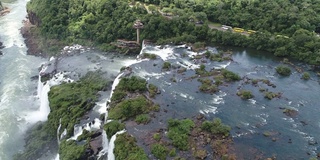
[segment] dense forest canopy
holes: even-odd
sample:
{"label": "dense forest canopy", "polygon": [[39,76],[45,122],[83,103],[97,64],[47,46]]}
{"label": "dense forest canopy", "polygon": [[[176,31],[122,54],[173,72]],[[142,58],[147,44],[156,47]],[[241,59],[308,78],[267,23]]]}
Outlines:
{"label": "dense forest canopy", "polygon": [[[82,40],[89,41],[99,45],[106,49],[110,46],[109,44],[117,39],[122,39],[135,40],[135,31],[133,24],[135,20],[140,19],[144,25],[144,27],[141,32],[141,39],[148,39],[153,40],[159,43],[203,42],[235,46],[246,47],[272,52],[277,56],[285,56],[290,57],[316,65],[320,65],[320,41],[316,32],[319,32],[320,16],[319,12],[320,8],[320,0],[308,0],[304,1],[290,0],[266,1],[268,0],[242,0],[240,1],[230,0],[145,0],[128,2],[123,0],[32,0],[27,4],[28,12],[35,13],[39,21],[41,33],[47,37],[64,40],[70,43],[78,42]],[[208,24],[214,23],[212,22],[259,31],[257,33],[247,36],[229,31],[224,32],[219,30],[209,28]],[[196,23],[201,21],[201,25]]]}
{"label": "dense forest canopy", "polygon": [[228,25],[242,27],[247,29],[262,30],[268,31],[272,33],[279,32],[286,34],[293,34],[298,29],[303,29],[320,32],[320,17],[319,13],[320,9],[320,0],[279,0],[275,1],[261,0],[189,0],[141,0],[142,2],[155,4],[164,7],[172,8],[173,6],[177,8],[182,9],[185,11],[191,10],[195,12],[204,12],[210,21],[217,22]]}

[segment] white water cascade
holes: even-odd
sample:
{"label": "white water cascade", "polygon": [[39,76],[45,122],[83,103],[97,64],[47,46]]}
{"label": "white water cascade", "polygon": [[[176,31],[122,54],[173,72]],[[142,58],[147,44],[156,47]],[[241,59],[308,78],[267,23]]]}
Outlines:
{"label": "white water cascade", "polygon": [[57,131],[57,141],[59,145],[60,143],[60,138],[59,134],[61,126],[61,119],[60,117],[59,124]]}
{"label": "white water cascade", "polygon": [[114,143],[116,139],[116,136],[119,134],[121,134],[127,131],[125,130],[121,130],[123,131],[120,131],[113,135],[110,140],[108,151],[108,160],[115,160],[115,156],[113,152],[115,145]]}
{"label": "white water cascade", "polygon": [[48,93],[50,90],[49,82],[44,85],[41,81],[41,77],[39,74],[38,89],[38,96],[40,100],[40,106],[39,113],[41,113],[37,115],[40,121],[46,121],[47,119],[47,117],[50,112],[49,102],[48,97]]}
{"label": "white water cascade", "polygon": [[[108,153],[108,160],[114,160],[115,158],[114,154],[113,153],[114,146],[114,142],[116,138],[116,135],[121,134],[125,132],[125,130],[120,131],[111,137],[110,142],[108,140],[106,132],[103,130],[102,136],[103,136],[102,140],[102,144],[103,148],[99,153],[98,155],[98,159],[99,159],[104,155],[107,153]],[[117,76],[113,82],[112,87],[108,101],[111,101],[112,96],[116,87],[119,83],[120,82],[120,78],[123,76],[124,72],[121,73],[117,75]],[[143,50],[147,47],[146,46],[144,43],[144,39],[142,42],[142,48],[139,54],[136,58],[137,60],[133,61],[135,62],[130,62],[129,66],[130,65],[141,62],[142,61],[137,59],[139,59],[139,55],[143,54]],[[107,123],[108,113],[107,109],[109,108],[109,104],[107,103],[106,107],[102,107],[100,111],[101,115],[103,113],[105,113],[105,122],[103,123]]]}
{"label": "white water cascade", "polygon": [[106,130],[103,130],[102,135],[102,143],[103,149],[99,152],[98,156],[99,158],[98,159],[102,158],[100,157],[104,155],[108,152],[109,144],[109,143],[106,132],[104,131]]}

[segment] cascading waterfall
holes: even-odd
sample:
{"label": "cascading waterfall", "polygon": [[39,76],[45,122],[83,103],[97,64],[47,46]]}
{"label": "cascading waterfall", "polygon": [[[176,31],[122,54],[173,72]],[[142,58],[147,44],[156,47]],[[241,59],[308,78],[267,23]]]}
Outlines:
{"label": "cascading waterfall", "polygon": [[115,160],[115,156],[113,152],[115,145],[114,143],[116,139],[116,136],[119,134],[121,134],[127,131],[125,130],[121,130],[123,131],[120,131],[113,135],[110,140],[108,151],[108,160]]}
{"label": "cascading waterfall", "polygon": [[[125,73],[120,73],[115,79],[112,85],[112,87],[110,95],[109,100],[111,100],[111,98],[116,87],[119,83],[120,81],[120,77]],[[109,108],[109,105],[108,106]]]}
{"label": "cascading waterfall", "polygon": [[[105,155],[108,150],[109,146],[106,132],[103,129],[102,137],[103,135],[102,144],[103,148],[99,153],[98,157],[101,158],[101,156]],[[113,94],[115,88],[118,84],[120,80],[120,77],[125,73],[120,73],[115,79],[112,85],[112,87],[109,99],[110,101]],[[109,107],[109,105],[108,102],[105,110],[105,122],[104,122],[105,124],[108,116],[108,112],[107,110]]]}
{"label": "cascading waterfall", "polygon": [[72,137],[67,140],[76,140],[83,132],[82,126],[74,126],[74,133]]}
{"label": "cascading waterfall", "polygon": [[[59,124],[57,131],[57,140],[59,146],[60,144],[60,140],[61,136],[60,138],[59,134],[61,126],[61,119],[60,117]],[[59,154],[58,152],[56,156],[54,159],[55,160],[59,160],[60,155]]]}
{"label": "cascading waterfall", "polygon": [[[106,154],[107,151],[108,153],[108,160],[114,160],[115,158],[113,152],[114,146],[114,142],[116,138],[116,135],[121,134],[125,132],[125,130],[117,132],[115,135],[113,135],[109,143],[106,132],[103,129],[102,137],[103,135],[102,143],[103,149],[99,152],[98,159],[102,158],[100,157]],[[112,86],[111,92],[109,98],[108,102],[109,101],[111,100],[112,96],[117,85],[119,84],[121,76],[123,76],[124,72],[123,72],[119,74],[118,74],[113,83]],[[109,104],[107,102],[106,108],[104,114],[105,112],[105,122],[103,123],[107,123],[108,113],[107,109],[109,108]],[[143,50],[147,47],[146,46],[143,39],[142,44],[142,48],[138,56],[137,57],[138,60],[139,56],[139,55],[143,54]],[[135,62],[130,65],[137,63],[141,61],[136,60]]]}
{"label": "cascading waterfall", "polygon": [[57,141],[59,145],[60,143],[60,138],[59,134],[61,126],[61,117],[59,120],[59,125],[57,131]]}
{"label": "cascading waterfall", "polygon": [[[40,101],[40,118],[42,121],[46,121],[47,119],[47,117],[50,112],[50,110],[48,98],[48,93],[50,90],[50,88],[49,83],[45,83],[47,84],[43,85],[40,96],[39,95]],[[39,76],[40,77],[39,80],[42,78]],[[39,84],[41,82],[40,80]]]}
{"label": "cascading waterfall", "polygon": [[99,159],[108,152],[109,144],[109,143],[106,132],[104,131],[106,130],[103,130],[102,135],[102,143],[103,149],[99,152],[98,156],[99,158],[97,159]]}

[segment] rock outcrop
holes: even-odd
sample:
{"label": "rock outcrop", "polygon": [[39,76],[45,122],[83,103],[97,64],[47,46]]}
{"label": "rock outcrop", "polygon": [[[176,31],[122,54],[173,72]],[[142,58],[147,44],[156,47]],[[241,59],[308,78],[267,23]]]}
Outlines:
{"label": "rock outcrop", "polygon": [[32,25],[36,25],[37,27],[41,25],[41,21],[40,18],[36,15],[37,14],[33,12],[28,10],[27,12],[28,14],[28,18],[30,22]]}

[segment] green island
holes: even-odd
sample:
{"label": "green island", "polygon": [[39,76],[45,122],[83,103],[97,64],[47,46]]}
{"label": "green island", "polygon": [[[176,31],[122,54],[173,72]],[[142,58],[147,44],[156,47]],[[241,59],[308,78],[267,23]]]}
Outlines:
{"label": "green island", "polygon": [[[67,83],[52,87],[48,94],[51,111],[48,116],[48,120],[46,122],[38,124],[30,130],[30,132],[26,138],[26,144],[24,152],[16,155],[14,158],[18,160],[23,159],[31,159],[35,157],[40,157],[50,146],[54,150],[58,149],[62,159],[76,159],[83,157],[89,141],[91,141],[86,139],[91,136],[88,132],[84,138],[80,136],[77,142],[79,141],[85,140],[87,144],[79,145],[73,140],[68,141],[64,140],[73,136],[74,130],[74,125],[79,123],[88,112],[91,111],[99,97],[98,92],[107,89],[110,85],[109,81],[101,77],[101,73],[97,71],[98,72],[89,72],[78,81],[77,82]],[[65,138],[61,143],[59,148],[57,145],[57,129],[59,124],[68,131]],[[60,130],[59,135],[64,131]]]}
{"label": "green island", "polygon": [[[317,35],[320,31],[320,15],[314,11],[320,4],[320,0],[302,1],[274,1],[252,0],[236,1],[214,0],[210,1],[202,0],[193,1],[187,0],[148,0],[135,1],[113,0],[58,0],[54,1],[44,0],[31,0],[27,6],[28,17],[32,25],[30,32],[38,49],[52,55],[57,55],[62,46],[75,43],[90,46],[96,46],[105,51],[116,51],[120,53],[135,53],[140,50],[140,41],[135,45],[134,50],[127,46],[122,47],[119,43],[136,40],[136,28],[132,27],[138,19],[143,25],[139,32],[140,39],[144,39],[157,44],[191,44],[193,50],[202,50],[205,46],[214,44],[218,45],[250,48],[270,52],[279,57],[284,57],[304,62],[316,66],[320,66],[320,39]],[[49,98],[51,111],[46,122],[38,124],[31,129],[26,139],[27,144],[24,151],[16,155],[14,159],[28,159],[41,156],[50,144],[60,153],[60,159],[67,160],[88,159],[97,156],[87,152],[91,139],[95,137],[95,133],[83,130],[83,134],[75,140],[65,140],[73,136],[74,127],[93,107],[99,96],[98,92],[110,88],[110,83],[101,77],[98,73],[91,72],[76,82],[63,84],[53,87],[49,93]],[[114,154],[116,159],[141,160],[152,158],[163,160],[168,158],[178,160],[187,159],[186,152],[194,159],[204,159],[208,156],[207,147],[214,151],[214,159],[236,159],[236,155],[232,151],[232,139],[229,126],[222,123],[218,117],[208,121],[203,115],[198,115],[191,118],[179,119],[167,119],[166,126],[163,130],[152,131],[149,145],[141,147],[136,138],[127,132],[118,135],[115,144]],[[147,125],[162,108],[152,100],[160,93],[157,86],[137,76],[121,77],[121,79],[110,100],[107,119],[109,122],[104,124],[103,128],[109,139],[117,132],[128,128],[128,125]],[[253,92],[242,88],[246,85],[255,86],[267,99],[280,98],[282,93],[269,91],[276,86],[266,79],[251,79],[247,77],[242,77],[226,69],[217,69],[209,70],[204,64],[195,70],[195,75],[189,79],[196,79],[199,83],[199,91],[211,94],[218,92],[220,87],[241,80],[245,82],[238,89],[237,95],[244,99],[254,98]],[[229,52],[214,54],[207,52],[192,58],[196,60],[204,58],[209,61],[221,62],[232,59]],[[178,74],[183,74],[187,69],[182,67],[177,69],[169,62],[163,62],[162,71],[176,70]],[[67,130],[67,135],[58,145],[56,141],[57,133],[59,124]],[[275,72],[283,76],[290,76],[291,72],[290,67],[282,65],[275,68]],[[297,114],[295,110],[285,108],[282,113],[289,116]],[[154,54],[144,53],[141,58],[158,59]],[[305,71],[300,78],[310,80],[310,74]],[[173,76],[170,81],[177,82]],[[266,132],[265,136],[271,135]]]}

